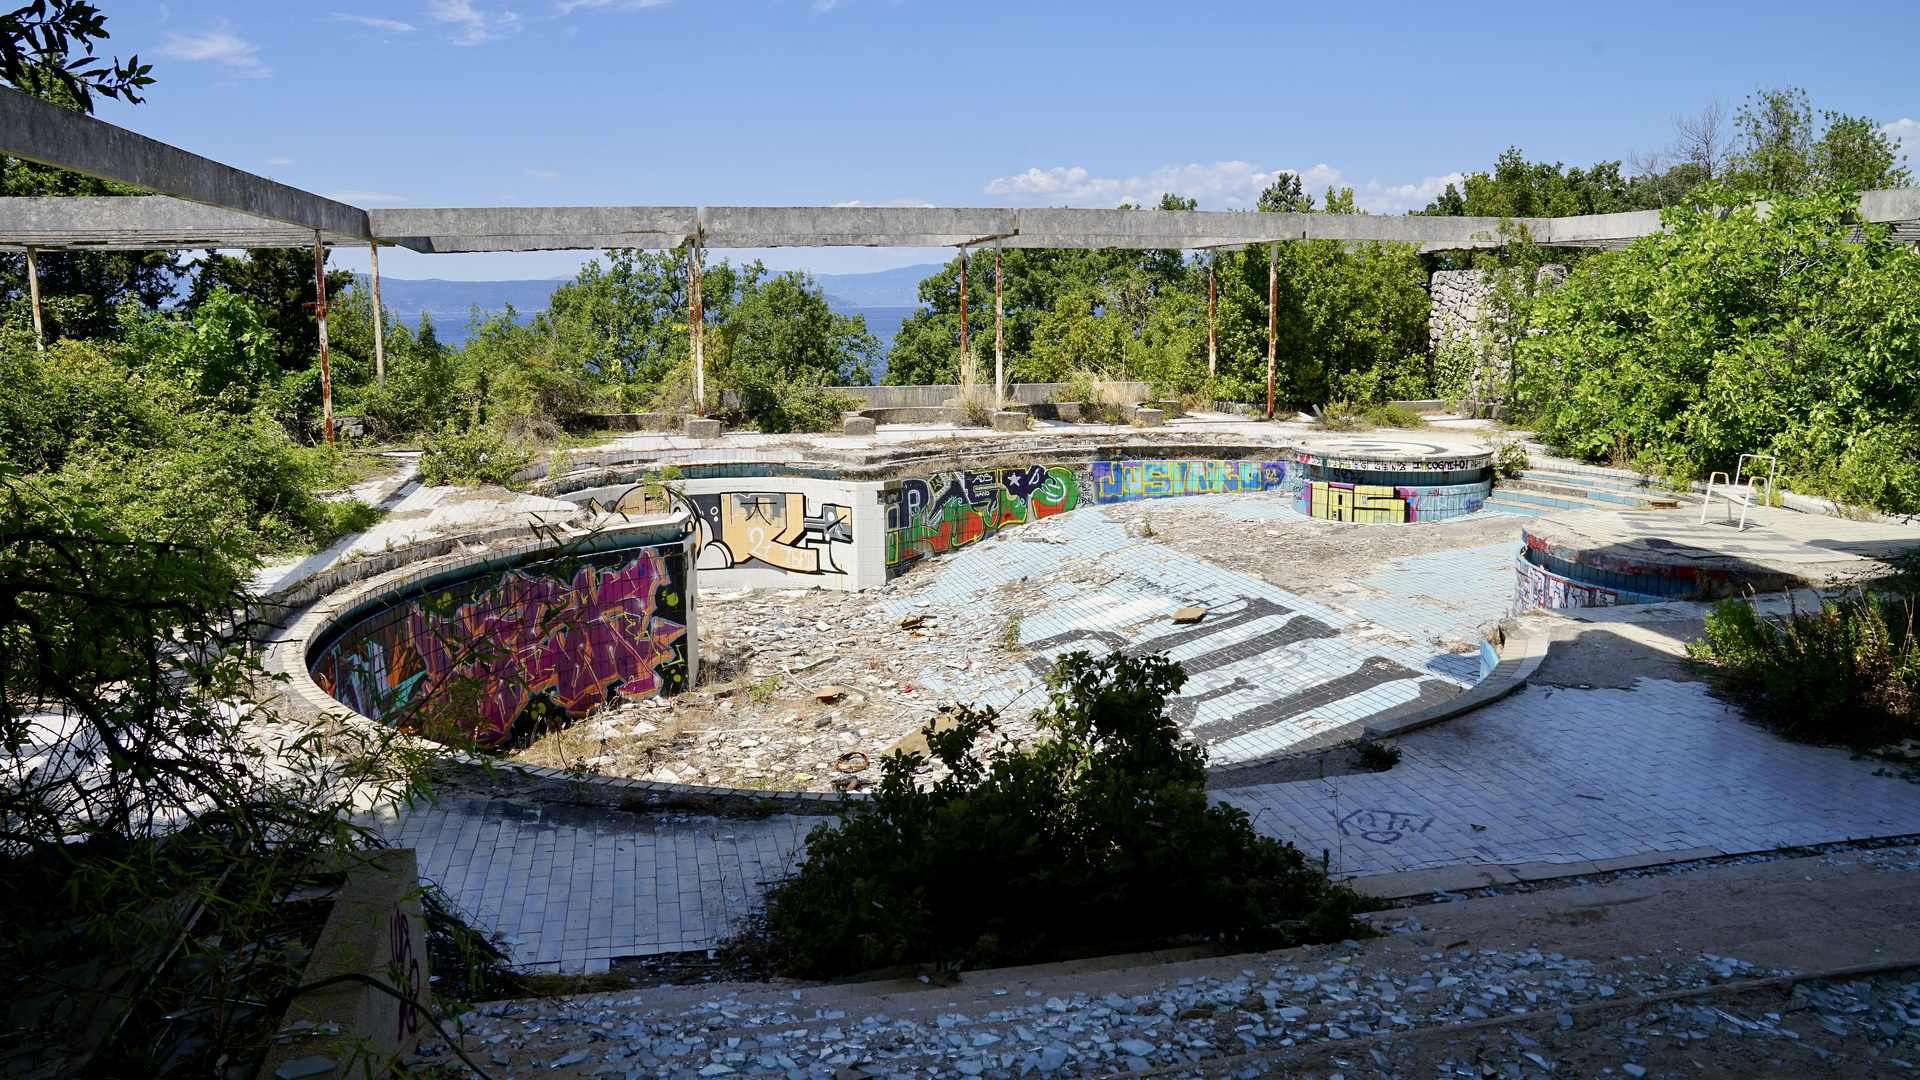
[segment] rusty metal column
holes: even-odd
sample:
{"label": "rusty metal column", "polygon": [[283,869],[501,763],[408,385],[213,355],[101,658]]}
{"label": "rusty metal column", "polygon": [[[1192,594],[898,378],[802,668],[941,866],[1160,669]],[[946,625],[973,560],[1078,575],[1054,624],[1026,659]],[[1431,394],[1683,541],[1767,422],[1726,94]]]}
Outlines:
{"label": "rusty metal column", "polygon": [[378,264],[378,244],[369,244],[371,264],[371,296],[373,311],[374,354],[376,369],[376,378],[377,388],[383,392],[385,377],[383,326],[383,317]]}
{"label": "rusty metal column", "polygon": [[689,249],[691,276],[690,334],[694,368],[694,387],[696,398],[696,415],[704,419],[704,320],[702,290],[703,281],[699,238],[697,234],[693,244]]}
{"label": "rusty metal column", "polygon": [[1274,415],[1276,335],[1277,327],[1277,242],[1270,244],[1269,273],[1269,318],[1267,354],[1267,419],[1272,420]]}
{"label": "rusty metal column", "polygon": [[327,305],[324,268],[324,249],[319,230],[314,231],[314,261],[316,281],[316,300],[314,304],[317,321],[324,428],[326,442],[330,447],[334,442],[334,433],[328,348]]}
{"label": "rusty metal column", "polygon": [[1208,362],[1210,378],[1217,376],[1217,347],[1215,319],[1217,294],[1215,268],[1218,256],[1210,256],[1208,270],[1209,297],[1208,304]]}
{"label": "rusty metal column", "polygon": [[1003,317],[1001,241],[995,241],[995,338],[996,380],[995,407],[999,410],[1005,403],[1005,378],[1003,348]]}
{"label": "rusty metal column", "polygon": [[970,380],[968,376],[970,365],[970,356],[968,344],[967,305],[967,250],[963,245],[960,250],[959,306],[960,330],[960,356],[958,378],[963,390],[970,388]]}
{"label": "rusty metal column", "polygon": [[37,267],[37,249],[30,246],[26,248],[26,264],[31,302],[32,321],[38,350],[44,352],[45,345]]}

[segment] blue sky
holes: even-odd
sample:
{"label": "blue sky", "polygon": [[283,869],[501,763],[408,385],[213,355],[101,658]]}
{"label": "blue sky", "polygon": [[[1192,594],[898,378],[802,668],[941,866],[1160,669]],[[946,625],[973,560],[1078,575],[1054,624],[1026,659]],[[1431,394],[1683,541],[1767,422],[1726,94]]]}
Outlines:
{"label": "blue sky", "polygon": [[[1533,158],[1585,165],[1671,142],[1673,117],[1719,97],[1731,110],[1758,85],[1804,85],[1816,106],[1870,116],[1904,136],[1920,165],[1920,69],[1895,43],[1920,40],[1920,4],[1573,4],[1027,3],[879,0],[317,0],[294,4],[103,0],[116,52],[152,61],[158,81],[142,106],[102,103],[99,116],[220,160],[364,206],[667,204],[724,205],[1109,205],[1177,190],[1211,209],[1247,205],[1276,171],[1299,171],[1314,188],[1348,184],[1374,213],[1419,207],[1459,172],[1486,168],[1511,143]],[[396,277],[488,279],[569,275],[586,256],[571,252],[424,257],[383,254],[382,272]],[[947,253],[918,250],[767,251],[769,265],[845,274],[939,260]]]}

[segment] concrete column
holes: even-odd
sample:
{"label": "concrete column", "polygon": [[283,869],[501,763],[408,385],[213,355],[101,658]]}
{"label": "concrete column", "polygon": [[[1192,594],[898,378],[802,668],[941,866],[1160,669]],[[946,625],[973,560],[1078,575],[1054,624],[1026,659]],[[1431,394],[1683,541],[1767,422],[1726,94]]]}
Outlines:
{"label": "concrete column", "polygon": [[383,329],[383,314],[380,287],[380,277],[378,265],[378,244],[369,244],[371,268],[371,296],[373,311],[374,352],[375,356],[377,389],[384,390],[385,373]]}
{"label": "concrete column", "polygon": [[315,308],[317,321],[325,440],[330,447],[334,442],[334,432],[328,348],[327,304],[324,265],[324,248],[320,233],[317,229],[314,234],[314,259],[316,279],[316,297]]}
{"label": "concrete column", "polygon": [[30,294],[32,321],[38,350],[44,352],[45,345],[37,267],[37,250],[33,247],[28,247],[25,254]]}
{"label": "concrete column", "polygon": [[1266,418],[1272,420],[1274,415],[1276,335],[1277,327],[1277,241],[1270,245],[1269,274],[1269,318],[1267,354],[1267,401]]}

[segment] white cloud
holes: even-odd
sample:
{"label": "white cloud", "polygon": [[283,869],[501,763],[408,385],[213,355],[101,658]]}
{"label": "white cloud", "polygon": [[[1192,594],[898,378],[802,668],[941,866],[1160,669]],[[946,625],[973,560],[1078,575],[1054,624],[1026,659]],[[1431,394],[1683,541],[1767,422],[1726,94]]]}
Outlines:
{"label": "white cloud", "polygon": [[289,166],[295,163],[292,159],[282,156],[276,156],[268,159],[266,163],[271,166]]}
{"label": "white cloud", "polygon": [[554,6],[559,15],[564,16],[579,10],[638,10],[666,6],[672,0],[557,0]]}
{"label": "white cloud", "polygon": [[1449,184],[1463,184],[1464,174],[1456,172],[1441,176],[1428,176],[1417,184],[1383,185],[1372,179],[1355,192],[1356,205],[1372,213],[1398,214],[1411,210],[1422,209],[1442,193]]}
{"label": "white cloud", "polygon": [[227,30],[228,23],[223,19],[215,29],[193,34],[170,34],[158,51],[162,58],[191,62],[210,61],[222,64],[233,74],[250,78],[266,78],[273,72],[257,58],[257,47]]}
{"label": "white cloud", "polygon": [[395,32],[413,32],[418,28],[408,23],[390,19],[342,13],[337,13],[332,17],[337,21],[353,22],[373,28]]}
{"label": "white cloud", "polygon": [[1418,183],[1387,185],[1371,180],[1363,185],[1343,185],[1342,171],[1323,162],[1305,170],[1285,169],[1265,170],[1245,161],[1223,161],[1208,165],[1194,164],[1161,167],[1144,176],[1120,178],[1098,177],[1081,167],[1030,168],[1026,172],[993,180],[984,188],[985,193],[1015,202],[1054,205],[1090,204],[1111,206],[1126,202],[1151,206],[1164,192],[1195,199],[1203,209],[1255,207],[1260,193],[1282,175],[1299,175],[1304,190],[1322,200],[1327,187],[1354,186],[1358,207],[1374,213],[1397,213],[1424,206],[1450,183],[1461,182],[1461,174],[1428,177]]}
{"label": "white cloud", "polygon": [[932,207],[936,204],[910,198],[893,199],[871,202],[856,199],[832,204],[837,207],[908,207],[919,208]]}
{"label": "white cloud", "polygon": [[1920,155],[1920,122],[1910,118],[1904,118],[1899,121],[1882,126],[1881,131],[1900,143],[1902,151],[1911,156]]}
{"label": "white cloud", "polygon": [[320,193],[326,198],[357,205],[373,202],[404,202],[406,197],[393,194],[353,190]]}
{"label": "white cloud", "polygon": [[431,0],[428,13],[437,22],[454,27],[454,43],[461,45],[473,45],[502,37],[519,29],[520,16],[510,11],[491,12],[476,7],[472,0]]}
{"label": "white cloud", "polygon": [[522,171],[524,175],[532,178],[550,182],[557,181],[565,178],[565,174],[555,170],[547,169],[529,169]]}

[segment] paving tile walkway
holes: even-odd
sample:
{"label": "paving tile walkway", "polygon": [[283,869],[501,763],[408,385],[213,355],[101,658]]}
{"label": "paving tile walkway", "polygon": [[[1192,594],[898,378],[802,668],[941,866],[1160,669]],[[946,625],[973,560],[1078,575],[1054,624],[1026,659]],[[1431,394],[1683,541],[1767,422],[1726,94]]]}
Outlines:
{"label": "paving tile walkway", "polygon": [[392,843],[417,849],[422,879],[439,885],[456,906],[502,945],[517,964],[564,971],[605,971],[612,958],[701,949],[729,935],[764,893],[765,883],[786,873],[806,833],[819,819],[784,815],[757,821],[696,817],[671,818],[565,805],[528,806],[496,800],[462,799],[405,812],[383,830]]}
{"label": "paving tile walkway", "polygon": [[1602,859],[1711,846],[1735,854],[1859,838],[1920,834],[1920,785],[1876,773],[1876,762],[1851,760],[1848,751],[1790,744],[1743,719],[1709,695],[1704,684],[1642,679],[1635,690],[1531,687],[1469,716],[1397,739],[1405,757],[1389,772],[1221,791],[1225,800],[1246,810],[1262,832],[1293,841],[1314,857],[1326,849],[1336,870],[1353,876],[1470,863],[1508,865]]}

